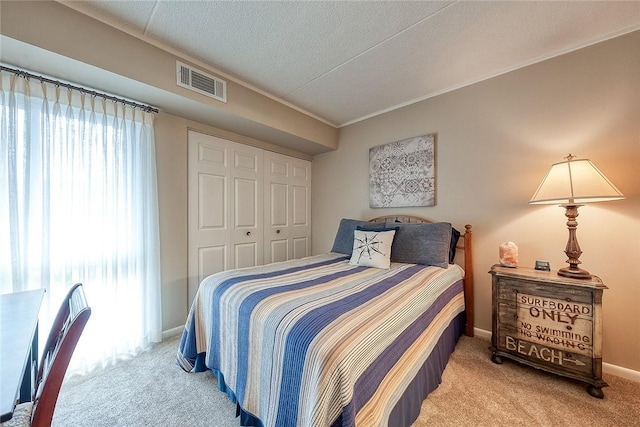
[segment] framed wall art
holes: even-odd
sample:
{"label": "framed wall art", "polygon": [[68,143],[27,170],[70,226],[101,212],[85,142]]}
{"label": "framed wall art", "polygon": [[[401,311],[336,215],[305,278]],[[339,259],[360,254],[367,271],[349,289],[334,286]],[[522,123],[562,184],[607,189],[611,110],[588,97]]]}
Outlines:
{"label": "framed wall art", "polygon": [[369,152],[370,166],[370,208],[435,206],[435,134],[428,134],[370,148]]}

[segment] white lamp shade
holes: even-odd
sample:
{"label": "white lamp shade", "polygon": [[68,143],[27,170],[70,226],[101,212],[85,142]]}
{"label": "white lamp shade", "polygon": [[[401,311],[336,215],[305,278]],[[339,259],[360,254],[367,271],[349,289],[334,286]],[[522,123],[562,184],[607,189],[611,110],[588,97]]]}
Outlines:
{"label": "white lamp shade", "polygon": [[579,159],[573,160],[571,155],[568,160],[552,165],[529,203],[534,204],[577,204],[625,199],[622,194],[602,173],[592,162],[586,159]]}

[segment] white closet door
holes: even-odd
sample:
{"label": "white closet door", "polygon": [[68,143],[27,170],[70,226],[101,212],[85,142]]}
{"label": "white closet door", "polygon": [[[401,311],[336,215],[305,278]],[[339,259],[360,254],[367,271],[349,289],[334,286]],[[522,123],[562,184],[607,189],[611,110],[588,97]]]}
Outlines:
{"label": "white closet door", "polygon": [[230,242],[228,192],[229,180],[228,141],[195,132],[188,132],[188,247],[189,301],[192,301],[202,279],[211,274],[230,268],[229,251]]}
{"label": "white closet door", "polygon": [[311,255],[311,162],[299,159],[293,159],[291,163],[292,175],[291,203],[292,211],[292,225],[290,231],[290,238],[292,250],[292,258],[296,259],[305,257]]}
{"label": "white closet door", "polygon": [[283,261],[291,258],[289,239],[289,231],[291,223],[290,206],[290,166],[287,157],[278,155],[267,151],[264,158],[265,166],[264,172],[265,176],[264,184],[265,188],[265,225],[264,229],[265,235],[264,260],[268,263]]}
{"label": "white closet door", "polygon": [[230,142],[231,168],[230,167],[231,199],[230,203],[232,223],[231,232],[232,262],[233,268],[240,268],[254,266],[263,264],[263,193],[263,151],[253,147]]}
{"label": "white closet door", "polygon": [[192,301],[201,281],[208,275],[228,269],[263,264],[263,223],[262,150],[189,130],[188,137],[188,244],[189,301]]}
{"label": "white closet door", "polygon": [[310,255],[311,242],[310,211],[310,191],[311,163],[307,161],[266,151],[264,157],[265,168],[264,172],[265,200],[265,222],[264,231],[265,235],[264,258],[265,262],[269,263],[304,257]]}

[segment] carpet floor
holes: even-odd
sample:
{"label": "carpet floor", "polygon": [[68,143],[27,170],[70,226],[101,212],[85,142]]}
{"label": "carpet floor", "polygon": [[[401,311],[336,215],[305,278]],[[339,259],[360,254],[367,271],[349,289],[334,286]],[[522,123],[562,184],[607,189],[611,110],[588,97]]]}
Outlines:
{"label": "carpet floor", "polygon": [[[640,383],[605,374],[609,387],[604,388],[605,398],[601,400],[587,394],[585,384],[553,375],[507,360],[500,366],[490,361],[489,341],[479,338],[462,337],[444,372],[441,385],[423,402],[420,415],[412,427],[441,426],[581,426],[640,426]],[[87,375],[68,378],[62,386],[53,421],[53,427],[116,427],[151,426],[178,427],[187,426],[238,427],[239,422],[235,415],[235,406],[217,387],[217,380],[208,372],[191,374],[183,372],[174,362],[180,338],[174,337],[133,358]]]}

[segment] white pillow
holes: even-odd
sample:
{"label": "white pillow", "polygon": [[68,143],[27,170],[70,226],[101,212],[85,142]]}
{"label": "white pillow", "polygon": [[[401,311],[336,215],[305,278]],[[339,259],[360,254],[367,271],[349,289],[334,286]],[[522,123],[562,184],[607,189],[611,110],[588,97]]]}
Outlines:
{"label": "white pillow", "polygon": [[350,264],[355,265],[386,269],[390,269],[390,262],[391,248],[395,233],[395,230],[383,231],[370,231],[354,230],[354,241],[352,255],[350,260]]}

